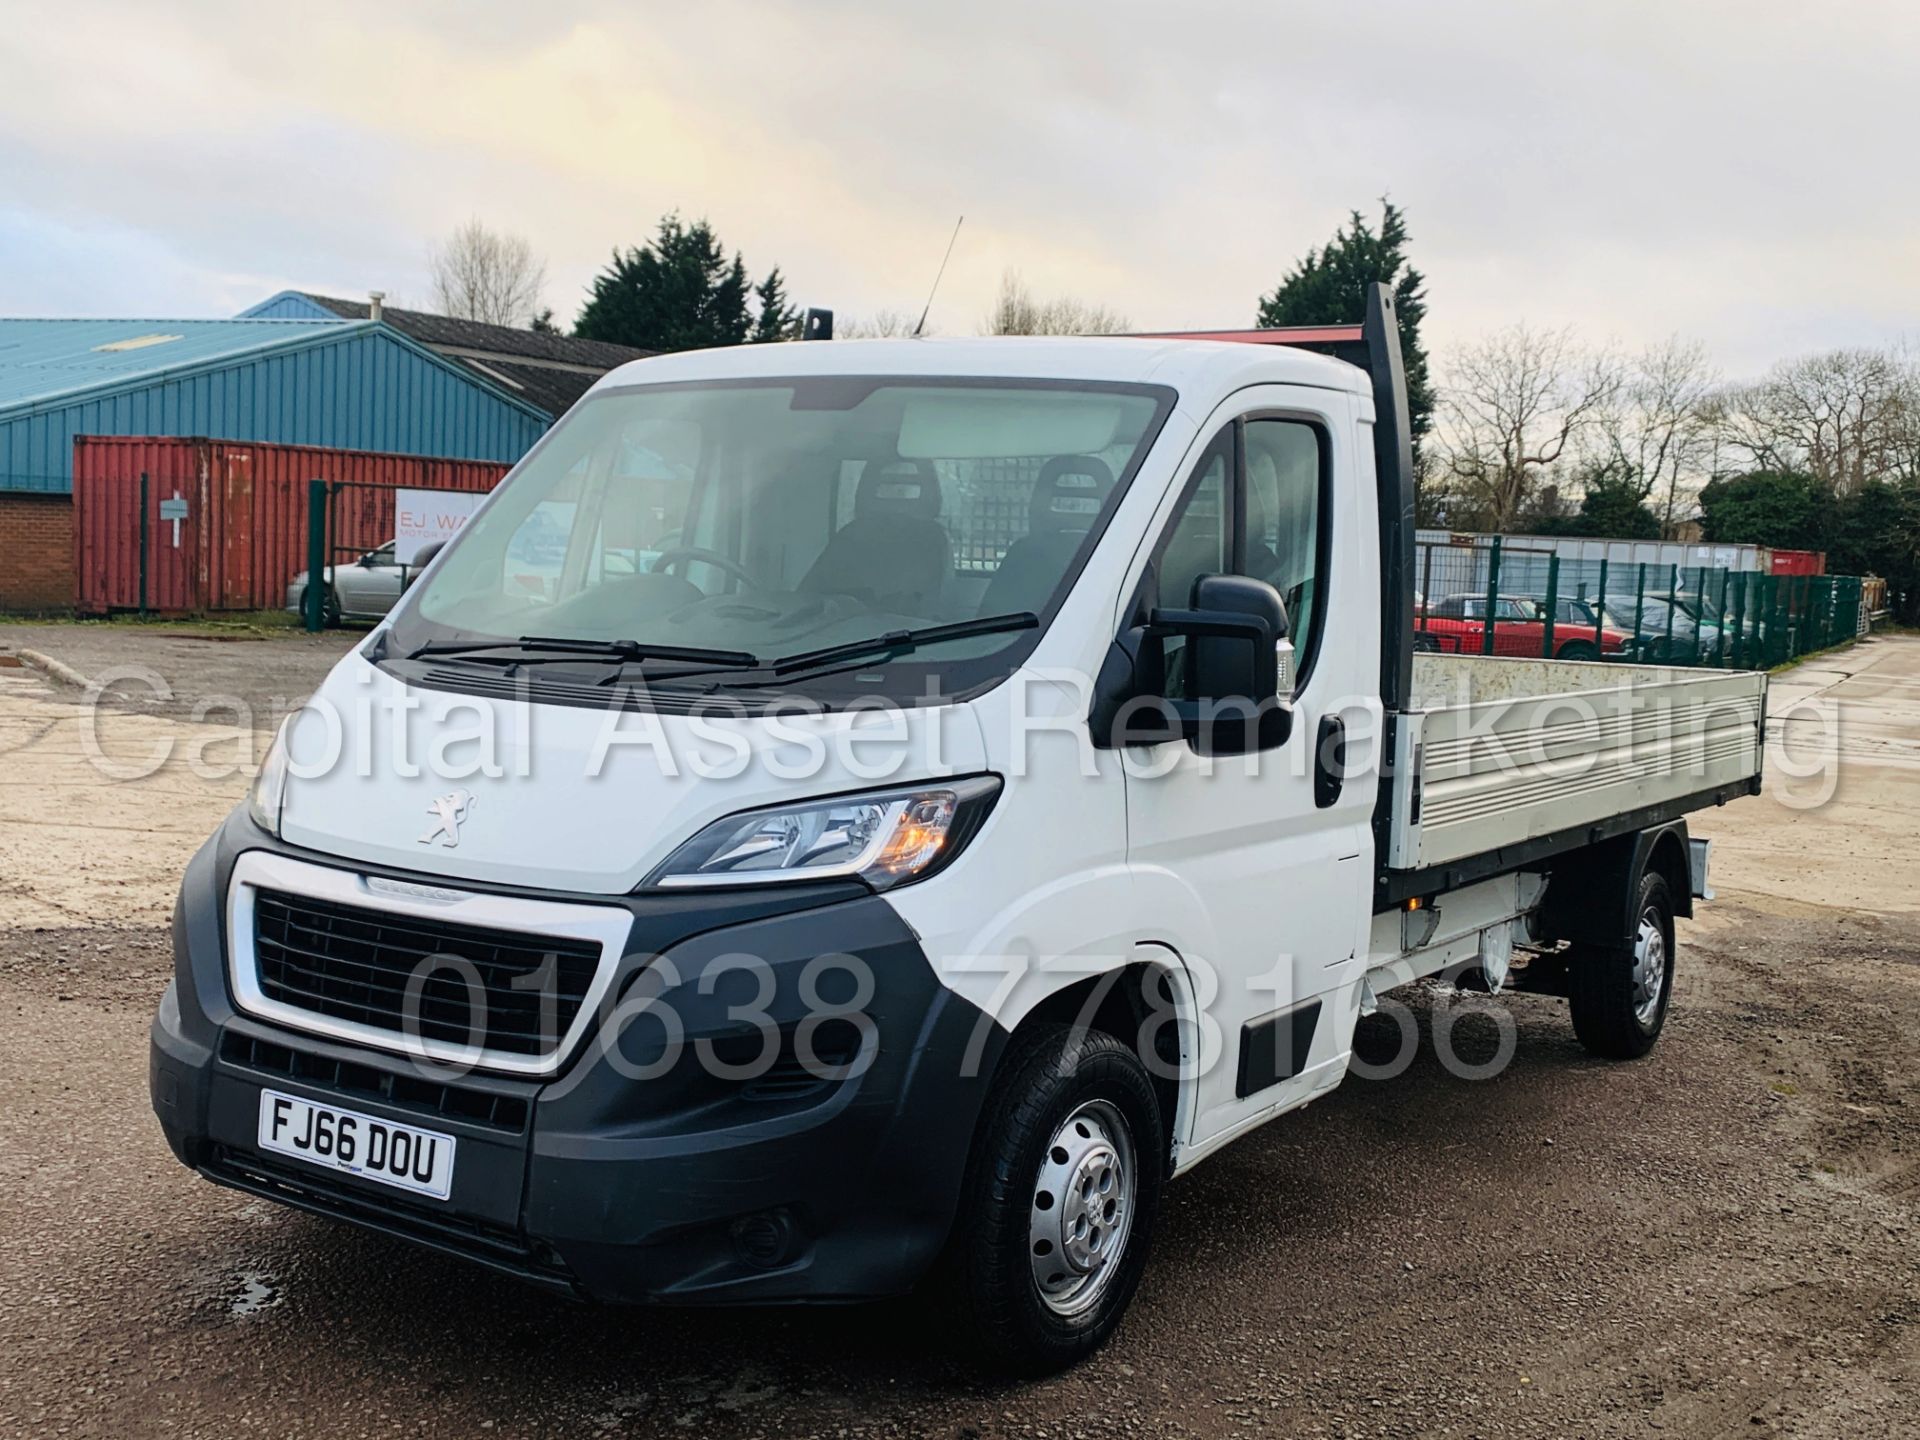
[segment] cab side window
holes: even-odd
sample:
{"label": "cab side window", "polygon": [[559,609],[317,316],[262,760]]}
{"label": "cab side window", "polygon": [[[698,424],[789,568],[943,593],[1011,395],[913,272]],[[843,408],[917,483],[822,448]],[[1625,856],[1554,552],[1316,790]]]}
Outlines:
{"label": "cab side window", "polygon": [[[1232,500],[1236,434],[1231,426],[1212,443],[1197,465],[1186,494],[1168,527],[1155,568],[1156,592],[1148,595],[1149,604],[1169,608],[1184,608],[1190,604],[1194,582],[1202,575],[1228,572],[1233,552]],[[1161,693],[1172,699],[1187,698],[1184,637],[1174,636],[1160,641]]]}
{"label": "cab side window", "polygon": [[1192,487],[1170,527],[1160,566],[1159,604],[1176,609],[1190,604],[1194,581],[1204,574],[1226,573],[1232,570],[1231,490],[1229,480],[1233,465],[1233,449],[1230,433],[1212,447],[1197,468]]}
{"label": "cab side window", "polygon": [[[1322,432],[1313,425],[1291,419],[1257,418],[1229,425],[1207,449],[1193,471],[1186,494],[1168,527],[1156,566],[1157,588],[1149,603],[1180,609],[1190,605],[1193,583],[1201,574],[1242,574],[1272,584],[1286,603],[1295,651],[1293,674],[1305,675],[1317,644],[1316,613],[1322,602]],[[1185,698],[1179,640],[1164,648],[1165,693],[1171,698]]]}
{"label": "cab side window", "polygon": [[1314,426],[1290,419],[1254,418],[1244,425],[1246,545],[1242,573],[1272,583],[1286,604],[1295,652],[1295,674],[1305,674],[1312,663],[1321,595],[1321,434]]}

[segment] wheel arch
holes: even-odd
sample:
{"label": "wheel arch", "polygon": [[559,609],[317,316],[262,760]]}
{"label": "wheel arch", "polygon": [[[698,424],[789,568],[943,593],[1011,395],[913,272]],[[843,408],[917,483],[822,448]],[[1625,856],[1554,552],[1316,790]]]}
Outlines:
{"label": "wheel arch", "polygon": [[1555,860],[1541,910],[1544,930],[1552,938],[1579,943],[1614,946],[1630,942],[1637,926],[1636,902],[1641,877],[1650,870],[1661,875],[1668,885],[1676,916],[1692,917],[1692,905],[1687,822],[1682,818],[1584,848]]}
{"label": "wheel arch", "polygon": [[1690,918],[1693,910],[1691,872],[1689,860],[1689,839],[1685,820],[1661,828],[1654,836],[1642,865],[1634,876],[1637,888],[1638,875],[1650,869],[1655,870],[1667,881],[1676,916]]}
{"label": "wheel arch", "polygon": [[1171,1170],[1180,1142],[1191,1130],[1200,1047],[1200,1023],[1195,987],[1184,961],[1173,949],[1157,942],[1135,944],[1125,963],[1106,972],[1064,982],[1028,1009],[1011,1032],[1015,1035],[1041,1024],[1081,1025],[1113,1036],[1134,1050],[1147,1070],[1160,1104],[1165,1153]]}

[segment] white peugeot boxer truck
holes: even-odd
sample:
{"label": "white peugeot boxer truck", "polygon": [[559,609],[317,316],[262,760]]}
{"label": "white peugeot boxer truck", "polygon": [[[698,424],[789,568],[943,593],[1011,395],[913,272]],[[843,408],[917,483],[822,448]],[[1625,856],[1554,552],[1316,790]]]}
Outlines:
{"label": "white peugeot boxer truck", "polygon": [[1706,889],[1706,850],[1683,816],[1759,789],[1766,679],[1747,673],[1414,653],[1412,481],[1404,379],[1391,295],[1375,286],[1361,326],[1201,337],[872,341],[751,346],[646,359],[611,373],[522,460],[381,624],[280,732],[251,794],[187,867],[174,922],[176,969],[151,1033],[151,1101],[177,1158],[214,1182],[420,1244],[592,1301],[709,1304],[856,1301],[943,1283],[997,1364],[1032,1372],[1070,1364],[1113,1331],[1142,1276],[1166,1184],[1235,1137],[1331,1090],[1348,1074],[1357,1023],[1385,989],[1435,977],[1488,992],[1516,982],[1566,996],[1579,1040],[1604,1057],[1642,1056],[1661,1033],[1674,980],[1674,923]]}

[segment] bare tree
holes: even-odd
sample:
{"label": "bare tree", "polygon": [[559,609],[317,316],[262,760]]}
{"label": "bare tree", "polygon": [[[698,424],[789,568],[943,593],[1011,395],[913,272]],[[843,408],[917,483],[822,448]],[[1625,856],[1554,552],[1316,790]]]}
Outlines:
{"label": "bare tree", "polygon": [[433,297],[437,309],[448,316],[513,327],[527,327],[540,312],[540,302],[547,272],[526,238],[493,230],[474,217],[456,229],[446,240],[432,249],[429,256]]}
{"label": "bare tree", "polygon": [[1904,378],[1899,391],[1900,398],[1888,423],[1891,473],[1883,478],[1911,485],[1920,485],[1920,348],[1910,339],[1901,343],[1893,354]]}
{"label": "bare tree", "polygon": [[1920,365],[1909,352],[1846,348],[1780,363],[1761,381],[1724,390],[1715,396],[1708,414],[1721,440],[1746,454],[1755,468],[1807,471],[1840,495],[1850,495],[1871,480],[1913,477],[1920,462]]}
{"label": "bare tree", "polygon": [[892,308],[882,308],[865,317],[850,317],[844,320],[835,319],[835,338],[855,339],[864,338],[904,338],[914,335],[917,319],[913,314]]}
{"label": "bare tree", "polygon": [[1682,516],[1681,495],[1709,480],[1714,438],[1708,415],[1709,403],[1720,381],[1704,344],[1673,337],[1649,347],[1630,362],[1619,390],[1596,413],[1600,454],[1589,457],[1592,469],[1626,477],[1643,503],[1652,500],[1664,534],[1671,537]]}
{"label": "bare tree", "polygon": [[1625,385],[1623,366],[1610,352],[1582,352],[1570,330],[1536,331],[1522,322],[1455,352],[1446,368],[1442,412],[1448,486],[1474,507],[1490,529],[1507,529],[1523,511],[1542,480],[1617,401]]}
{"label": "bare tree", "polygon": [[1131,328],[1127,317],[1109,308],[1065,297],[1037,301],[1017,271],[1010,269],[1003,273],[999,296],[985,320],[985,332],[992,335],[1093,335],[1121,333]]}

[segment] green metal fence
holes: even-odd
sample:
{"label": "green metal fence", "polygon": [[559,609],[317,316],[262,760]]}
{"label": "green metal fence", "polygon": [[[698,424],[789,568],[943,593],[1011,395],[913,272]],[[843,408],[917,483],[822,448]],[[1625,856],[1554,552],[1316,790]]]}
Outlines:
{"label": "green metal fence", "polygon": [[1714,568],[1564,559],[1552,550],[1494,541],[1465,544],[1422,544],[1416,547],[1416,646],[1425,650],[1720,668],[1763,669],[1846,642],[1865,632],[1862,578],[1849,576],[1776,576]]}

